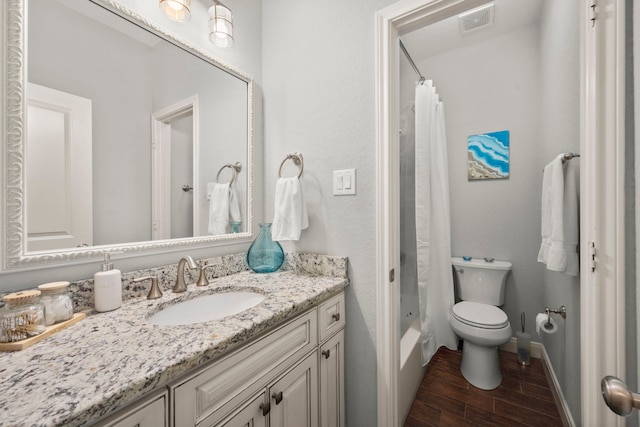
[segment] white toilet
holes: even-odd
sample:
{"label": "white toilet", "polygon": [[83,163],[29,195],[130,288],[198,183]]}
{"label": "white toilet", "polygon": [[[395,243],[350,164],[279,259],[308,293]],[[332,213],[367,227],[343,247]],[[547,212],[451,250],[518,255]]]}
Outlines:
{"label": "white toilet", "polygon": [[458,297],[461,301],[453,306],[450,318],[450,324],[457,335],[464,340],[461,372],[469,383],[480,389],[491,390],[499,386],[502,380],[497,350],[499,346],[509,341],[512,331],[507,315],[497,306],[503,305],[506,277],[512,266],[511,262],[501,261],[489,261],[473,259],[468,261],[453,256],[452,261],[458,286]]}

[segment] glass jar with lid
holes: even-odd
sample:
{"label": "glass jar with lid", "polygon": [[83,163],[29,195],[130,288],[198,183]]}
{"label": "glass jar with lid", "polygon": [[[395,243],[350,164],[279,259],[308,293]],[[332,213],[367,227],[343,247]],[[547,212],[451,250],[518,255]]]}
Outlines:
{"label": "glass jar with lid", "polygon": [[10,294],[4,296],[5,307],[0,310],[0,342],[14,342],[27,339],[45,332],[46,328],[45,324],[44,305],[37,301],[40,294],[40,290],[29,290]]}
{"label": "glass jar with lid", "polygon": [[73,316],[73,305],[71,297],[68,290],[69,282],[65,281],[42,284],[37,287],[41,291],[40,302],[44,305],[45,311],[45,322],[47,326],[71,319]]}

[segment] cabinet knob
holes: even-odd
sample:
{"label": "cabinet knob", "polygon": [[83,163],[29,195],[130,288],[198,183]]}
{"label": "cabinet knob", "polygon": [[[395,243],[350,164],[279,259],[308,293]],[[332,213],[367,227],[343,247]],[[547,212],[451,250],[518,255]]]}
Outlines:
{"label": "cabinet knob", "polygon": [[322,354],[327,360],[330,356],[330,350],[324,350],[326,351],[322,351]]}
{"label": "cabinet knob", "polygon": [[266,403],[262,403],[259,408],[262,412],[262,415],[265,416],[269,414],[270,412],[270,403],[268,402]]}
{"label": "cabinet knob", "polygon": [[340,320],[340,313],[335,313],[331,316],[336,322]]}
{"label": "cabinet knob", "polygon": [[277,406],[282,400],[283,398],[283,393],[281,392],[277,393],[273,393],[272,397],[275,399],[275,402]]}

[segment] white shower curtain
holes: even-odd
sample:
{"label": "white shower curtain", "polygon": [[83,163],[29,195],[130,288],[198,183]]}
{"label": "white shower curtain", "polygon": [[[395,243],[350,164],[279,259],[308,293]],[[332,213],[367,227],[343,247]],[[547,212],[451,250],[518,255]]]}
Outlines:
{"label": "white shower curtain", "polygon": [[425,366],[439,347],[444,346],[456,350],[457,337],[449,324],[449,318],[454,302],[454,289],[451,263],[450,214],[447,151],[444,118],[444,107],[431,81],[416,84],[415,99],[416,127],[415,132],[415,194],[417,267],[418,287],[422,336],[422,361]]}

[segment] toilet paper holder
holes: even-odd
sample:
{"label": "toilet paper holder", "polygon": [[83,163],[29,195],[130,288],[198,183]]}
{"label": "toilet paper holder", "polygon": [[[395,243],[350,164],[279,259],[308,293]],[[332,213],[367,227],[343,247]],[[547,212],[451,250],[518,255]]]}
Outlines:
{"label": "toilet paper holder", "polygon": [[549,329],[551,326],[551,321],[550,314],[553,313],[560,314],[563,319],[566,319],[566,309],[565,305],[563,305],[558,308],[552,309],[548,308],[550,307],[545,307],[545,312],[547,315],[548,320],[547,321],[545,325],[545,328]]}

